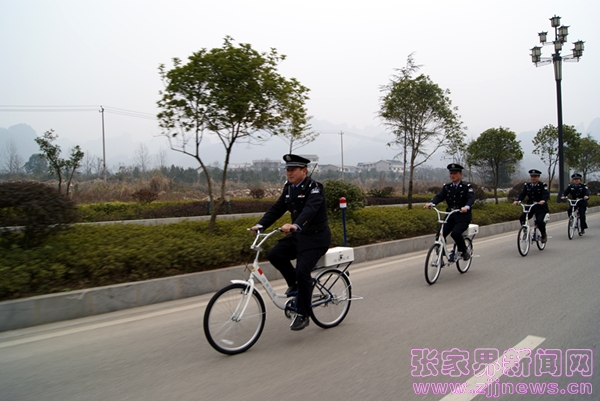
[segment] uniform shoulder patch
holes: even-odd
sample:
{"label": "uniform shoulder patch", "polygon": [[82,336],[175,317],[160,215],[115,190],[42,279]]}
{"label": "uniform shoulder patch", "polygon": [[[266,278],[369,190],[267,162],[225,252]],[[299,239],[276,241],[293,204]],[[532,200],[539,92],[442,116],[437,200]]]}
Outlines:
{"label": "uniform shoulder patch", "polygon": [[474,192],[474,190],[470,185],[468,191],[469,192]]}
{"label": "uniform shoulder patch", "polygon": [[318,193],[320,193],[319,187],[317,186],[311,190],[311,194]]}

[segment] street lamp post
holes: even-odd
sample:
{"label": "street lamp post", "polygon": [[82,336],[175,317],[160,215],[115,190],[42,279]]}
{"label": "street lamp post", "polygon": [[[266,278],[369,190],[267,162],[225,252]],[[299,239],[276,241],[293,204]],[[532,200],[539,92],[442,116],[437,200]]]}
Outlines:
{"label": "street lamp post", "polygon": [[563,132],[562,109],[562,95],[561,91],[562,71],[562,61],[579,61],[583,54],[584,46],[584,42],[580,40],[573,43],[575,47],[572,50],[572,55],[561,56],[562,45],[566,43],[569,26],[560,26],[560,17],[556,16],[550,18],[551,25],[555,32],[555,39],[551,42],[547,42],[547,36],[548,32],[538,32],[541,45],[554,45],[554,52],[551,57],[541,57],[541,46],[536,46],[532,48],[531,58],[536,67],[552,62],[554,66],[554,72],[556,84],[557,98],[558,130],[558,150],[559,172],[559,195],[556,200],[560,203],[560,196],[564,191],[566,175],[564,169],[565,165],[564,160],[564,147]]}

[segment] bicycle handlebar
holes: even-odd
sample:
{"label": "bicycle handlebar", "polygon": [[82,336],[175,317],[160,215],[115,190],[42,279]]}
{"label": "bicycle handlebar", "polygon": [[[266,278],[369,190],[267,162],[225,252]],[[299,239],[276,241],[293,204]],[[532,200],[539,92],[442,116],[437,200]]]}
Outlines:
{"label": "bicycle handlebar", "polygon": [[438,215],[438,221],[443,221],[441,220],[440,216],[442,215],[446,215],[445,220],[444,218],[443,222],[445,222],[448,220],[449,216],[453,214],[454,213],[459,212],[462,210],[460,209],[454,209],[449,212],[447,212],[441,211],[434,206],[430,206],[429,209],[431,209],[435,210]]}
{"label": "bicycle handlebar", "polygon": [[540,204],[540,202],[535,202],[531,204],[524,204],[520,201],[519,200],[517,204],[522,206],[523,210],[524,213],[528,213],[531,208],[536,205]]}
{"label": "bicycle handlebar", "polygon": [[[250,248],[253,250],[255,250],[259,249],[262,244],[270,237],[276,233],[281,232],[281,228],[275,228],[274,230],[269,233],[261,233],[260,230],[256,230],[256,235],[255,239]],[[255,231],[250,228],[246,229],[251,231]]]}

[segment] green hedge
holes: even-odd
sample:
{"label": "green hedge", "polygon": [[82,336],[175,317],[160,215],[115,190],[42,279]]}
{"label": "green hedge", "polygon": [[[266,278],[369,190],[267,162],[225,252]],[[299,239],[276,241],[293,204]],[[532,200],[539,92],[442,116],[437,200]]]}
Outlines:
{"label": "green hedge", "polygon": [[[255,255],[249,248],[253,238],[246,229],[256,223],[256,218],[242,218],[234,220],[218,220],[215,234],[208,235],[208,222],[187,222],[165,225],[149,226],[130,224],[94,225],[79,225],[50,237],[42,246],[28,249],[0,242],[0,300],[163,277],[248,263]],[[347,222],[347,235],[349,247],[424,235],[434,235],[437,225],[435,212],[418,206],[409,211],[406,207],[363,208],[349,214]],[[473,209],[473,223],[485,225],[518,219],[522,209],[505,201],[497,205],[490,203],[479,205]],[[334,246],[343,244],[343,233],[341,219],[336,217],[330,220]],[[551,201],[550,208],[552,213],[565,213],[566,205]],[[589,206],[600,206],[600,199],[594,196]],[[279,226],[289,221],[289,217],[285,216],[274,225]],[[275,243],[274,239],[265,248],[265,252]]]}

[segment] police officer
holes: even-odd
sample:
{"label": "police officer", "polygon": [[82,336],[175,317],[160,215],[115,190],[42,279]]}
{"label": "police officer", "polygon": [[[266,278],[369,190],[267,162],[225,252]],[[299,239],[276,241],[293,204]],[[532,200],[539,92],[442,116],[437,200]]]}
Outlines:
{"label": "police officer", "polygon": [[[573,183],[568,186],[564,191],[563,196],[560,198],[564,200],[569,194],[572,196],[572,199],[582,199],[577,203],[577,207],[579,210],[580,219],[582,228],[581,233],[583,234],[588,227],[586,221],[586,209],[588,205],[587,199],[589,199],[590,195],[590,191],[586,184],[581,183],[582,174],[576,173],[571,176]],[[571,207],[568,210],[569,217],[571,213]]]}
{"label": "police officer", "polygon": [[534,169],[529,170],[530,182],[524,184],[523,188],[518,196],[516,201],[512,203],[516,205],[527,197],[529,204],[536,202],[540,203],[531,208],[527,217],[524,212],[521,214],[520,219],[521,225],[525,223],[526,218],[529,219],[535,213],[536,224],[539,229],[542,236],[541,241],[542,243],[546,243],[547,239],[546,230],[546,224],[544,220],[545,216],[549,211],[547,203],[550,196],[547,186],[547,184],[539,181],[541,171]]}
{"label": "police officer", "polygon": [[[321,256],[327,252],[331,242],[331,234],[328,224],[328,218],[323,185],[307,176],[307,166],[311,160],[293,154],[287,154],[282,157],[286,163],[286,171],[287,181],[279,198],[252,229],[254,231],[268,227],[289,211],[291,215],[291,223],[284,224],[280,229],[287,235],[276,244],[268,253],[268,258],[272,265],[281,272],[289,287],[285,295],[292,296],[297,290],[298,294],[297,314],[291,325],[291,330],[303,330],[309,323],[310,309],[312,293],[312,282],[311,271]],[[290,262],[296,258],[296,269]]]}
{"label": "police officer", "polygon": [[460,213],[452,214],[444,227],[443,234],[445,239],[450,232],[456,244],[458,252],[461,253],[464,260],[468,260],[470,257],[463,237],[463,233],[467,228],[472,219],[471,208],[475,201],[474,190],[470,184],[462,181],[462,173],[463,167],[455,163],[447,165],[451,182],[444,185],[439,193],[428,203],[424,207],[429,208],[445,200],[448,206],[447,211],[460,209]]}

